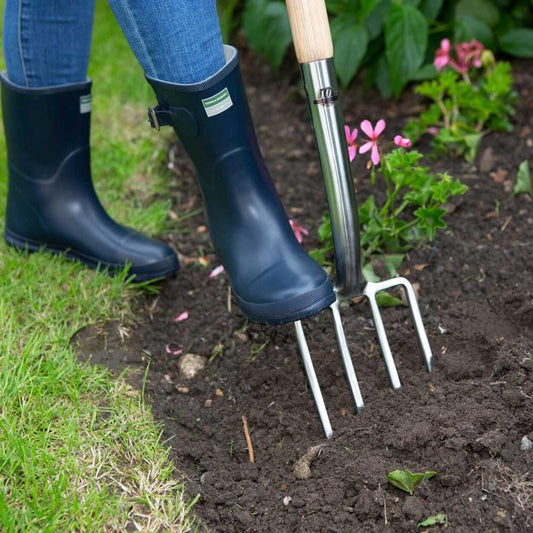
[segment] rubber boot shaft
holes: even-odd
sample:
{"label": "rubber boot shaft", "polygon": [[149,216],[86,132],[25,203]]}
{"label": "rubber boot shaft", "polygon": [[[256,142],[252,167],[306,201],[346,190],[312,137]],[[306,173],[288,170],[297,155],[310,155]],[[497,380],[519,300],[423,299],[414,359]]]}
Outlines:
{"label": "rubber boot shaft", "polygon": [[97,197],[92,183],[90,167],[90,132],[91,82],[48,88],[37,89],[15,86],[2,74],[0,78],[2,86],[2,106],[8,157],[9,181],[6,220],[5,239],[11,245],[33,251],[43,248],[79,260],[93,268],[104,268],[113,274],[130,265],[129,273],[138,281],[153,279],[174,274],[179,268],[176,255],[171,248],[118,224],[108,216]]}
{"label": "rubber boot shaft", "polygon": [[226,47],[229,57],[225,68],[202,84],[190,85],[176,85],[149,78],[160,105],[156,110],[156,119],[173,126],[185,149],[195,165],[204,200],[212,242],[230,278],[238,303],[247,316],[254,321],[274,324],[298,320],[322,310],[335,300],[335,295],[326,273],[305,251],[296,240],[259,149],[248,105],[235,49]]}

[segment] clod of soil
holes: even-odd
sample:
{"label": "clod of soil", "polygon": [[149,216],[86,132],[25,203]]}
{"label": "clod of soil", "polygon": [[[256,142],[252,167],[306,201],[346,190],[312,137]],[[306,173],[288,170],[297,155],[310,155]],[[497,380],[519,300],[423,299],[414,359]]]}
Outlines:
{"label": "clod of soil", "polygon": [[325,444],[321,444],[312,447],[303,454],[295,463],[293,471],[296,478],[301,480],[311,478],[311,464],[320,454],[326,445]]}

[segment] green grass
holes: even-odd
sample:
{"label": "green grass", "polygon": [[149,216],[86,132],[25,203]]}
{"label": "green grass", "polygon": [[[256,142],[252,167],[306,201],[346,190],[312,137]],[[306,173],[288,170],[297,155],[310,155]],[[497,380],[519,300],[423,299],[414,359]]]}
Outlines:
{"label": "green grass", "polygon": [[[10,249],[1,241],[0,251],[0,531],[122,531],[128,529],[185,531],[191,526],[183,500],[183,488],[169,459],[168,450],[161,440],[161,431],[139,393],[99,368],[79,363],[70,342],[75,332],[87,325],[115,319],[123,323],[131,319],[139,290],[128,283],[125,275],[112,279],[62,258],[43,253],[21,254]],[[92,144],[94,180],[101,199],[115,218],[150,234],[163,233],[166,229],[169,200],[165,198],[165,177],[160,170],[167,138],[150,130],[145,121],[145,110],[154,99],[105,2],[98,0],[95,27],[91,73],[94,83]],[[0,228],[2,232],[7,187],[4,136],[0,131]]]}

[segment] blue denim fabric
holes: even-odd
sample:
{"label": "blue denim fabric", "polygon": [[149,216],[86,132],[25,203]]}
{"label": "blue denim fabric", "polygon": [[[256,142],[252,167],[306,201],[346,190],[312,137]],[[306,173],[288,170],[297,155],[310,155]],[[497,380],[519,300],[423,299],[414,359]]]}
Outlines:
{"label": "blue denim fabric", "polygon": [[94,6],[94,0],[6,0],[3,27],[3,48],[9,78],[14,84],[30,87],[39,87],[81,82],[86,80],[92,29]]}
{"label": "blue denim fabric", "polygon": [[[148,76],[173,83],[188,84],[201,82],[221,69],[225,63],[222,41],[215,0],[108,0],[111,7],[135,55]],[[15,84],[30,87],[46,87],[82,82],[86,80],[90,48],[95,0],[6,0],[3,29],[3,47],[9,79]]]}

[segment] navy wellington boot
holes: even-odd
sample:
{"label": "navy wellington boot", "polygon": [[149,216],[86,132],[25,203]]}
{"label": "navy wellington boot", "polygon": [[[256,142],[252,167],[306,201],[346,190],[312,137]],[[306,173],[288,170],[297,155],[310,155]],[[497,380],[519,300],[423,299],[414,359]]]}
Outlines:
{"label": "navy wellington boot", "polygon": [[239,68],[237,50],[226,46],[226,65],[215,75],[202,83],[189,85],[174,84],[147,77],[156,95],[159,105],[148,113],[153,128],[171,124],[195,166],[204,201],[212,243],[229,276],[236,299],[244,314],[253,321],[270,324],[279,324],[299,320],[318,312],[335,302],[335,295],[330,281],[324,270],[309,256],[296,240],[266,167],[258,145]]}
{"label": "navy wellington boot", "polygon": [[165,277],[176,273],[179,267],[177,256],[170,247],[120,225],[108,216],[97,197],[91,180],[89,139],[90,135],[91,82],[47,88],[26,88],[12,84],[4,73],[0,75],[2,90],[2,105],[8,156],[9,178],[5,233],[4,237],[7,243],[15,247],[32,251],[43,249],[78,260],[93,268],[102,268],[112,275],[130,264],[129,272],[137,282]]}

